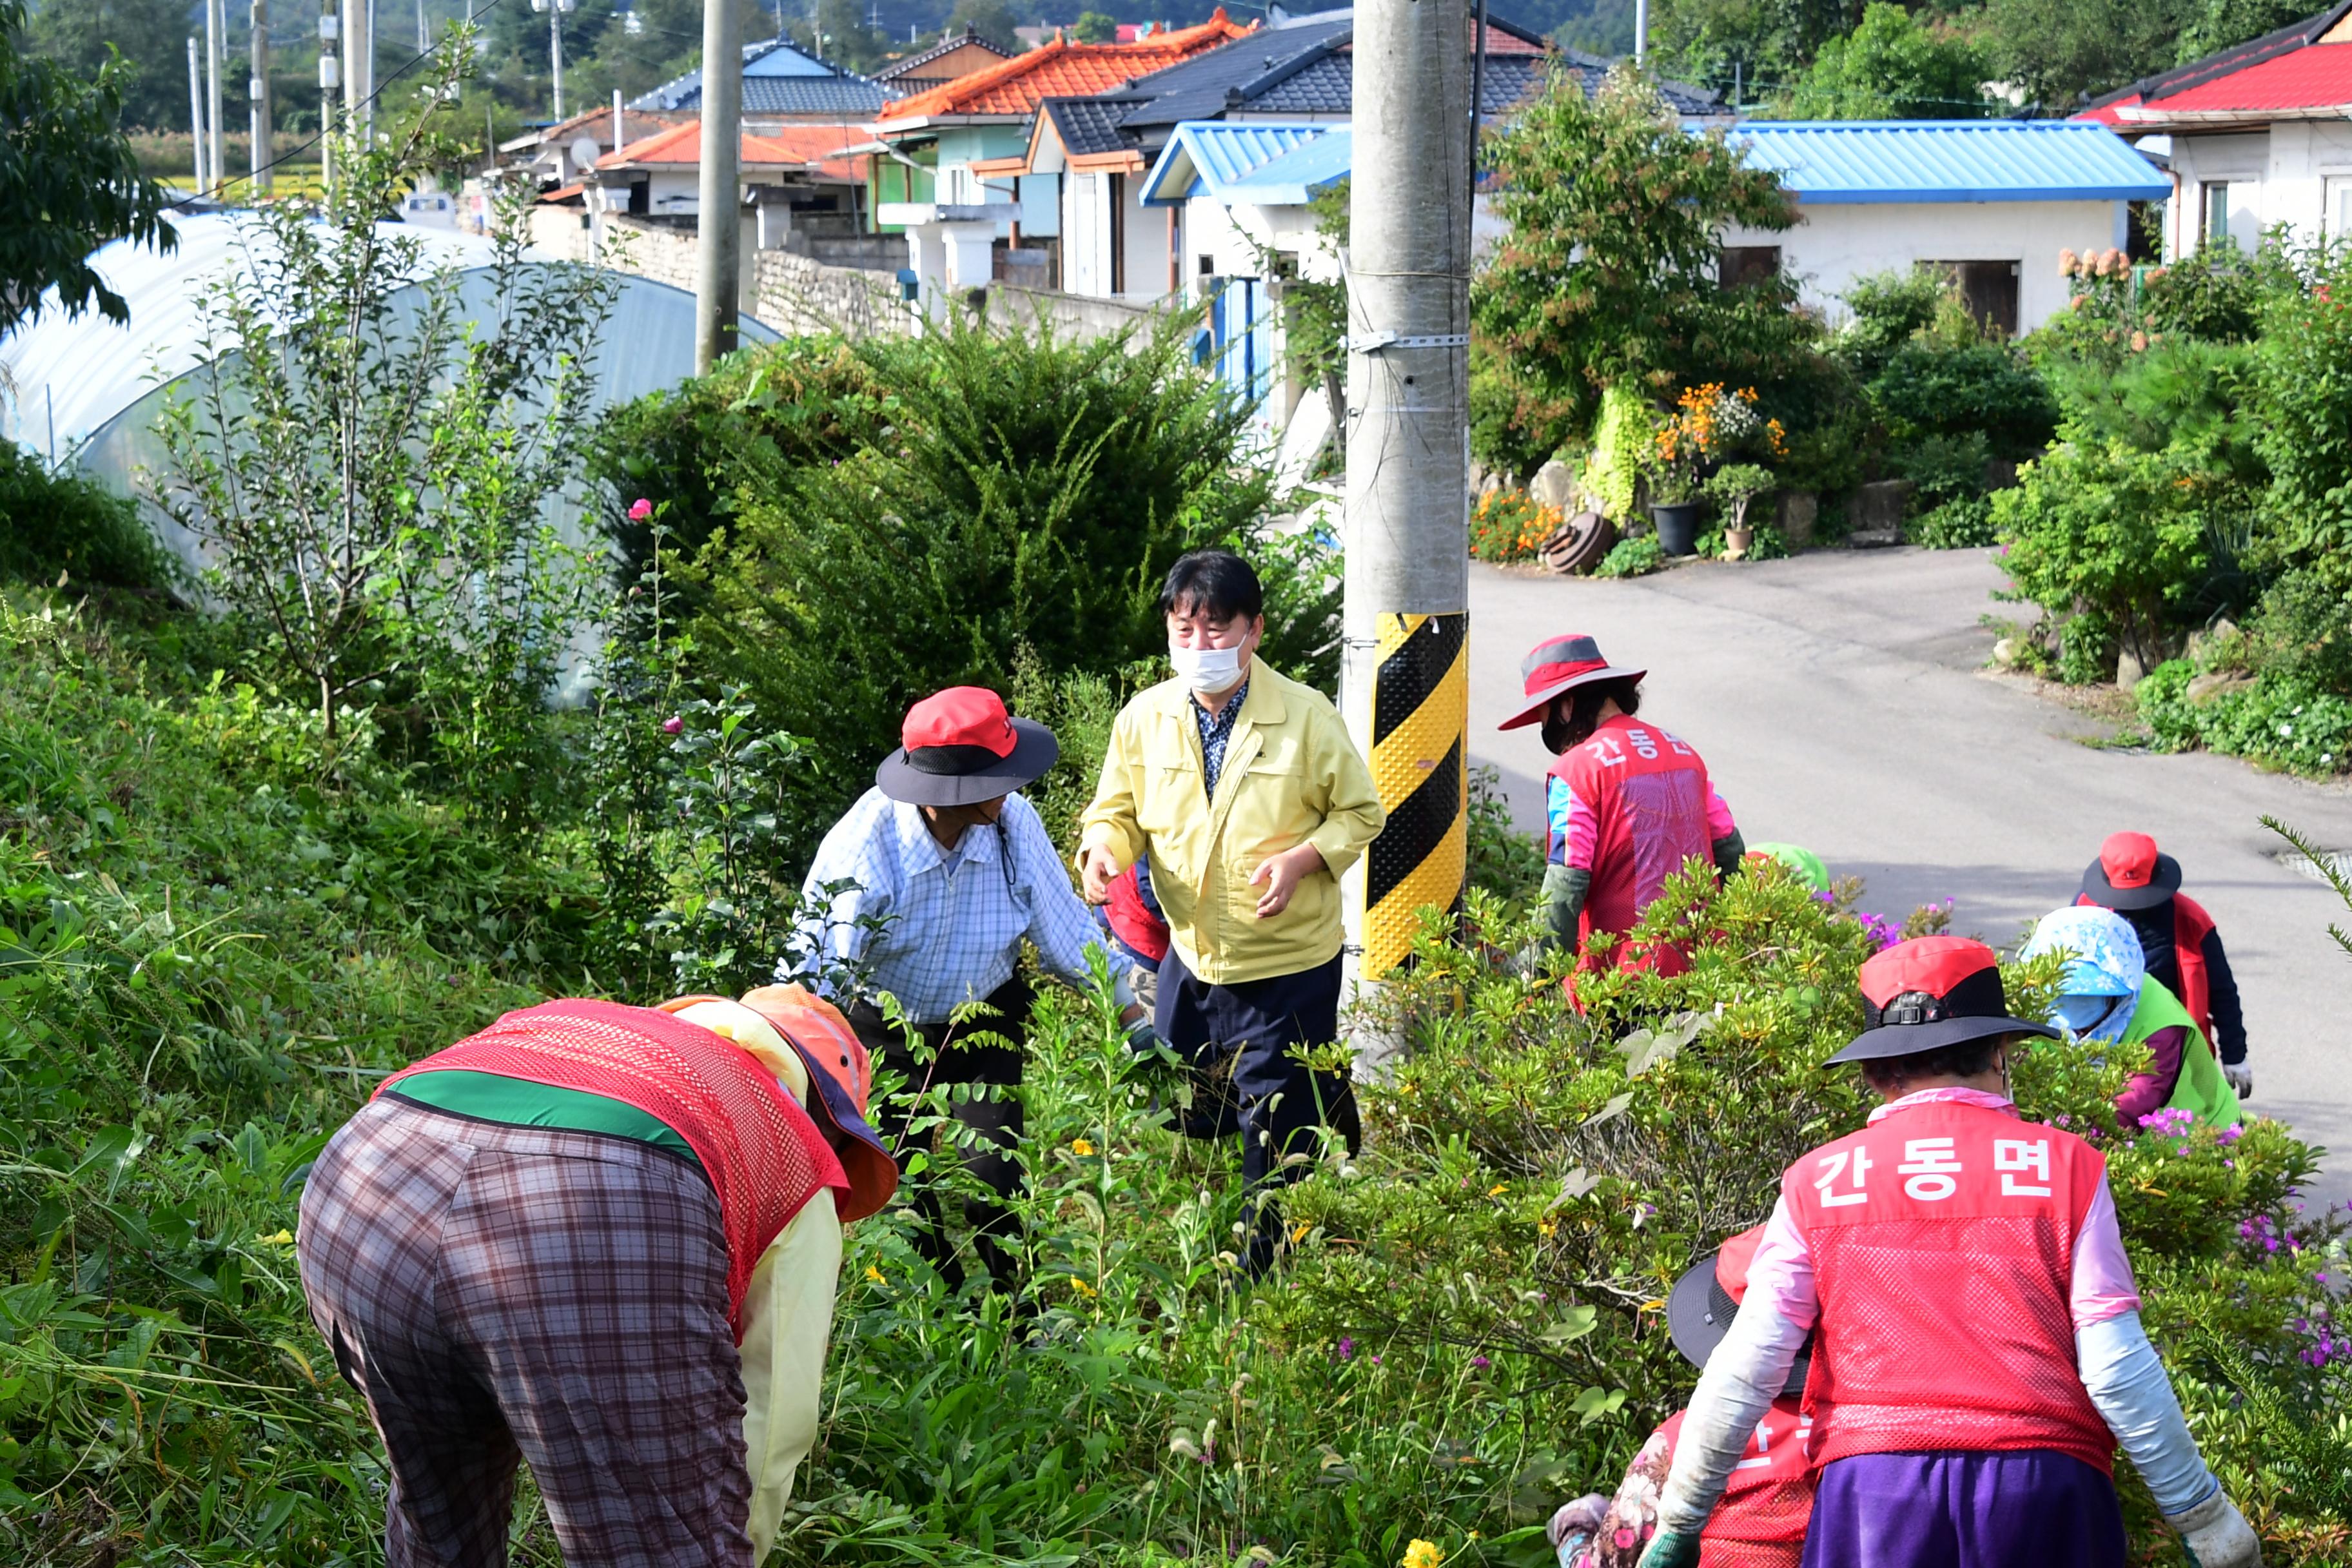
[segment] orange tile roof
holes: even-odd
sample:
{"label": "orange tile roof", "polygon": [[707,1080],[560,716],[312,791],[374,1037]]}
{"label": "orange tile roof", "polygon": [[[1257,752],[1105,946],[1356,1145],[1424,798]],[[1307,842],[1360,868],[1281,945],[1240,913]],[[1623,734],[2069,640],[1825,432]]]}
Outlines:
{"label": "orange tile roof", "polygon": [[[740,159],[745,167],[819,165],[827,173],[847,178],[858,177],[864,166],[862,160],[841,157],[845,150],[869,139],[859,128],[845,125],[785,125],[771,135],[742,135]],[[636,142],[597,160],[599,169],[654,164],[697,166],[701,159],[699,118]]]}
{"label": "orange tile roof", "polygon": [[1221,5],[1204,24],[1151,36],[1129,44],[1080,44],[1058,36],[1043,46],[891,104],[876,126],[885,132],[898,122],[959,115],[1026,116],[1033,113],[1045,97],[1091,96],[1244,36],[1253,29],[1231,22]]}

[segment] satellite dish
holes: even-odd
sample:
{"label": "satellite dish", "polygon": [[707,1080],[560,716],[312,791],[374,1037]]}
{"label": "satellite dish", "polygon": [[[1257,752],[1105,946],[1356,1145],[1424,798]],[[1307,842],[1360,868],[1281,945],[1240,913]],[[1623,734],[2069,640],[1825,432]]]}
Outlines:
{"label": "satellite dish", "polygon": [[583,135],[573,140],[567,149],[569,160],[574,167],[584,171],[593,167],[605,150],[594,137]]}

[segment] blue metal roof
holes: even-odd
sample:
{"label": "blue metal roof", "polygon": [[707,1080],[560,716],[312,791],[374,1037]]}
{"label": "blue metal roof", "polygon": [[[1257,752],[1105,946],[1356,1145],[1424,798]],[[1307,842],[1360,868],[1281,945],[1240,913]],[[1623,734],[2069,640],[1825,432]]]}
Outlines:
{"label": "blue metal roof", "polygon": [[[891,89],[776,37],[743,46],[744,111],[756,114],[854,114],[877,110],[895,96]],[[627,108],[646,110],[700,110],[701,73],[698,66],[680,77],[629,101]]]}
{"label": "blue metal roof", "polygon": [[1242,182],[1264,166],[1338,130],[1344,138],[1344,128],[1311,123],[1237,123],[1220,121],[1187,121],[1179,123],[1147,177],[1142,195],[1145,205],[1171,205],[1195,195],[1207,195],[1222,201],[1241,200],[1265,202],[1264,195],[1237,196]]}
{"label": "blue metal roof", "polygon": [[1257,205],[1305,205],[1326,188],[1349,176],[1352,155],[1351,128],[1345,125],[1326,126],[1324,134],[1305,142],[1254,169],[1231,184],[1232,199]]}
{"label": "blue metal roof", "polygon": [[1802,205],[2049,201],[2075,199],[2149,200],[2169,197],[2172,184],[2117,135],[2102,125],[2066,121],[1747,121],[1730,130],[1732,142],[1745,149],[1749,165],[1780,171],[1784,183]]}

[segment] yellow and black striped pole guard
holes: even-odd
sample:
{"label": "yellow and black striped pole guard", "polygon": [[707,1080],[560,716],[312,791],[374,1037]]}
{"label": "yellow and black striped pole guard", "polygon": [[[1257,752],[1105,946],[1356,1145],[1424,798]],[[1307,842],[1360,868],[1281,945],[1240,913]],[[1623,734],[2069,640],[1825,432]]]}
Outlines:
{"label": "yellow and black striped pole guard", "polygon": [[1386,826],[1367,853],[1361,973],[1366,980],[1384,979],[1409,953],[1421,909],[1459,907],[1466,872],[1466,822],[1467,614],[1383,614],[1378,619],[1378,660],[1372,700],[1370,770],[1387,816]]}

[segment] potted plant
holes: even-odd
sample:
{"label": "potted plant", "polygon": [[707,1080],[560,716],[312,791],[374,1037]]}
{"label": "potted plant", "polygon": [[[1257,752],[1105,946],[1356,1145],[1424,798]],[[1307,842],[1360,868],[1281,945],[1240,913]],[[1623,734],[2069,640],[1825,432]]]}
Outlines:
{"label": "potted plant", "polygon": [[1771,489],[1776,482],[1770,470],[1753,463],[1731,463],[1718,469],[1706,483],[1706,493],[1717,505],[1725,528],[1725,560],[1743,560],[1752,543],[1753,531],[1748,521],[1748,508],[1755,498]]}
{"label": "potted plant", "polygon": [[1698,523],[1704,510],[1696,466],[1684,461],[1664,460],[1648,465],[1647,482],[1650,513],[1661,550],[1669,556],[1687,556],[1695,552]]}

